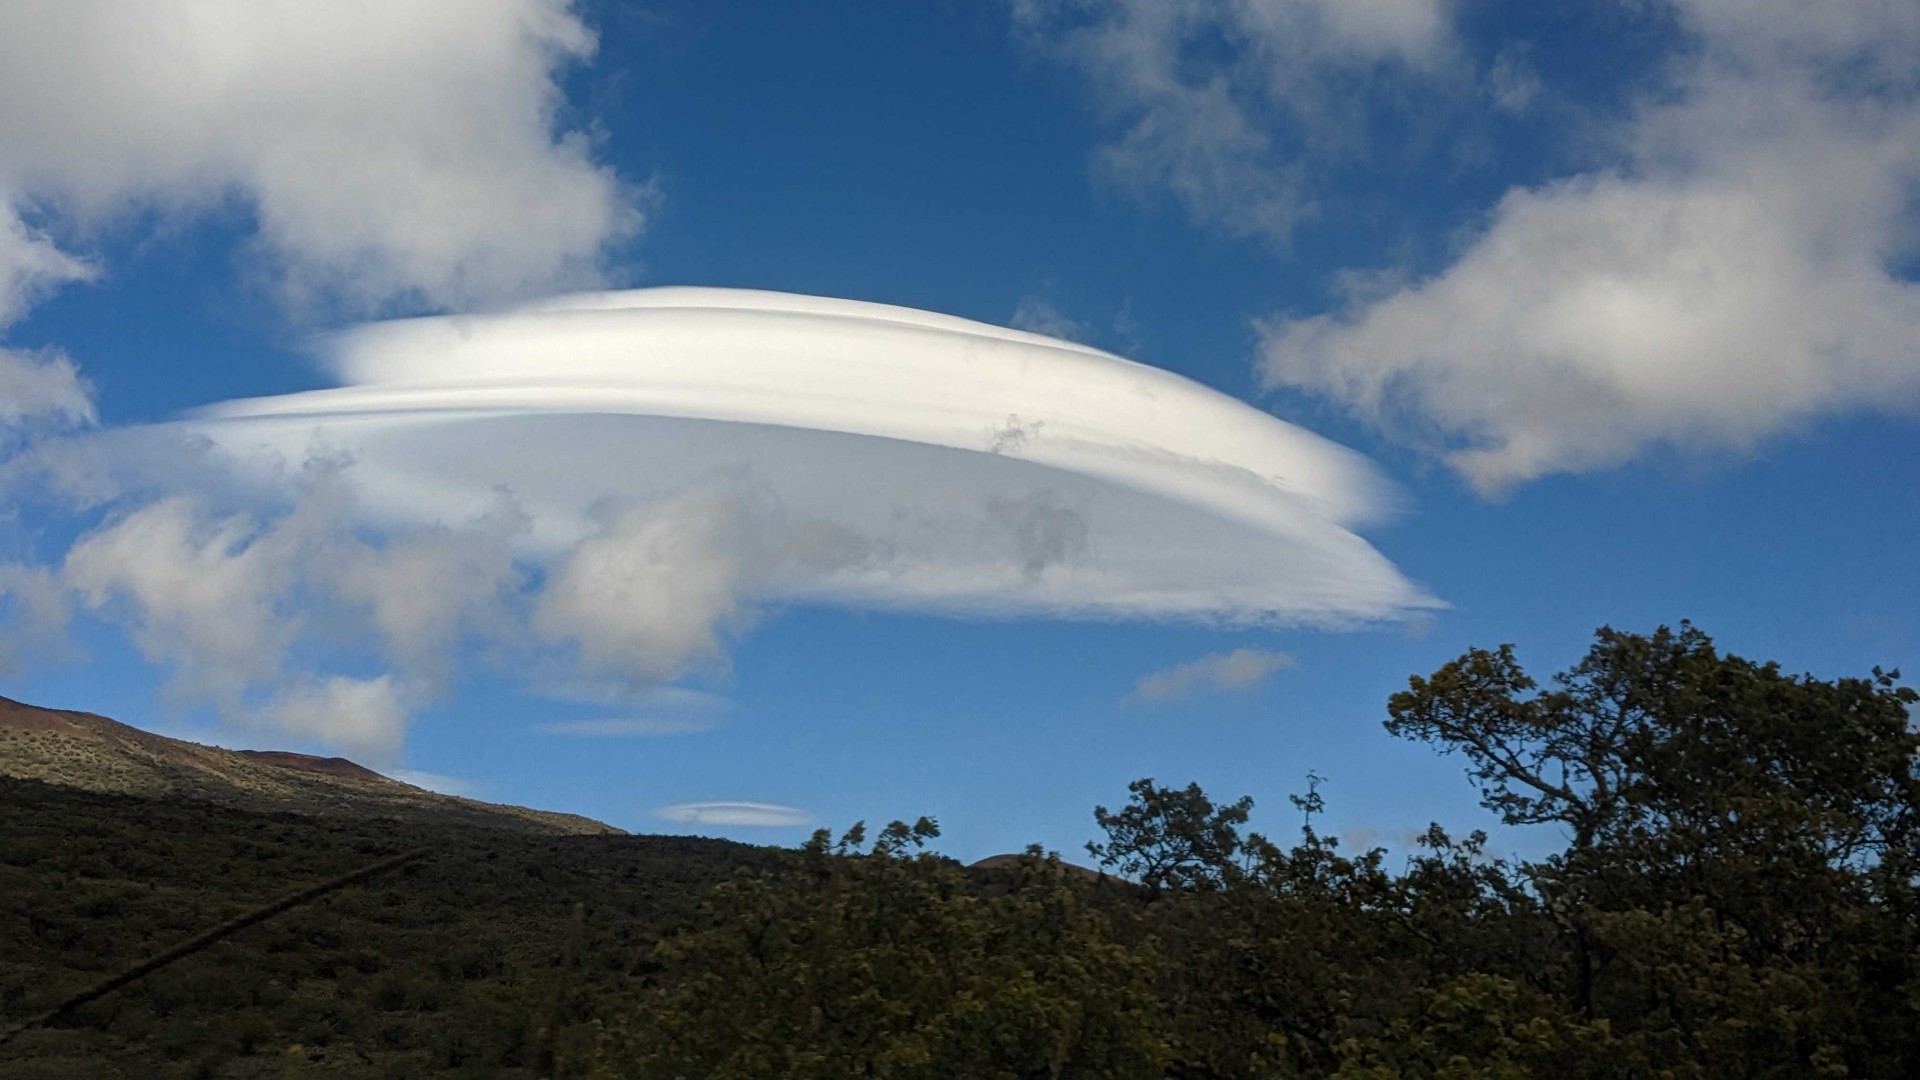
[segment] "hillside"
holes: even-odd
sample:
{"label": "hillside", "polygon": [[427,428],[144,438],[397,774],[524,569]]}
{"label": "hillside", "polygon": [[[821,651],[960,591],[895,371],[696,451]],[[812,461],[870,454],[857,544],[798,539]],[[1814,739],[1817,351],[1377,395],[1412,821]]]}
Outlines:
{"label": "hillside", "polygon": [[542,834],[581,835],[622,835],[621,830],[581,816],[489,803],[431,792],[390,778],[347,760],[276,751],[233,751],[160,736],[94,714],[38,708],[0,696],[0,776],[39,781],[92,792],[174,800],[188,799],[255,811],[395,819],[426,824],[462,824]]}
{"label": "hillside", "polygon": [[0,1080],[337,1077],[532,1077],[543,1025],[557,1029],[550,1046],[591,1046],[590,1021],[627,1001],[635,968],[652,942],[692,923],[701,898],[738,868],[769,866],[778,856],[770,849],[695,837],[536,834],[493,827],[255,812],[176,800],[135,798],[0,777],[0,1032],[121,968],[256,906],[401,851],[425,848],[430,854],[404,868],[279,915],[0,1047]]}

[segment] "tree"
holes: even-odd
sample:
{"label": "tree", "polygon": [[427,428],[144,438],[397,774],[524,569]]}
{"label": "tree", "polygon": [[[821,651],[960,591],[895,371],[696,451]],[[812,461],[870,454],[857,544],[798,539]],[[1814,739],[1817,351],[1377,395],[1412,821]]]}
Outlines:
{"label": "tree", "polygon": [[1603,628],[1586,658],[1543,690],[1520,668],[1511,646],[1470,652],[1390,699],[1388,730],[1465,754],[1485,804],[1511,824],[1557,823],[1567,829],[1570,847],[1524,870],[1568,944],[1563,987],[1580,1016],[1608,1020],[1654,1063],[1710,1062],[1725,1072],[1844,1070],[1861,1075],[1896,1075],[1920,1050],[1913,1005],[1920,983],[1916,882],[1920,866],[1920,742],[1909,711],[1917,696],[1892,673],[1825,681],[1719,653],[1706,635],[1686,623],[1642,636]]}
{"label": "tree", "polygon": [[1158,1077],[1166,1053],[1150,988],[1151,954],[1115,944],[1105,919],[1082,903],[1053,861],[1031,857],[1019,873],[988,886],[923,847],[938,828],[924,817],[912,827],[896,821],[863,853],[864,830],[857,826],[834,843],[818,832],[787,871],[742,876],[712,894],[702,929],[662,943],[653,953],[655,987],[630,1018],[607,1029],[595,1070],[599,1075],[646,1077]]}
{"label": "tree", "polygon": [[1138,881],[1155,897],[1168,888],[1221,888],[1245,876],[1249,859],[1255,854],[1243,841],[1238,830],[1248,819],[1254,801],[1248,796],[1218,807],[1195,782],[1182,789],[1159,787],[1150,777],[1129,784],[1130,802],[1117,813],[1096,805],[1093,816],[1108,838],[1105,843],[1089,842],[1085,847],[1101,866]]}

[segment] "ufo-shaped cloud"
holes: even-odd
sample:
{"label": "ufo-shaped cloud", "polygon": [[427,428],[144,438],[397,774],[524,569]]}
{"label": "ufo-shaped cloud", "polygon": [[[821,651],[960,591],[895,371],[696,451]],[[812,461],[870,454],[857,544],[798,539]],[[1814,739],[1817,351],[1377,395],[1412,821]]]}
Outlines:
{"label": "ufo-shaped cloud", "polygon": [[330,357],[340,388],[220,404],[185,422],[267,481],[320,447],[349,459],[360,508],[382,526],[457,525],[496,510],[504,493],[525,517],[523,556],[546,564],[555,635],[586,639],[625,599],[609,580],[668,592],[684,607],[724,616],[736,599],[819,602],[964,614],[1189,619],[1258,624],[1331,624],[1390,617],[1435,603],[1352,530],[1388,510],[1389,491],[1361,456],[1182,377],[1071,342],[898,307],[766,292],[701,288],[660,288],[567,297],[507,312],[369,324],[340,336]]}

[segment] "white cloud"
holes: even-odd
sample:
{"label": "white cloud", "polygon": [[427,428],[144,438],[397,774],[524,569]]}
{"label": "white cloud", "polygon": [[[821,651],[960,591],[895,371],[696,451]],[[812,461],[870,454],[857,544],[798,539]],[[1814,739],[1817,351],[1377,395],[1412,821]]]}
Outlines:
{"label": "white cloud", "polygon": [[[414,699],[447,687],[457,645],[476,634],[507,633],[504,597],[518,587],[519,576],[495,519],[482,518],[462,532],[438,526],[372,541],[356,532],[337,465],[304,472],[298,499],[290,509],[270,517],[220,512],[201,495],[172,495],[128,511],[82,537],[67,554],[61,577],[89,609],[125,626],[144,655],[173,671],[169,692],[182,703],[209,702],[230,720],[267,724],[296,735],[321,738],[354,751],[385,755],[396,749]],[[357,679],[322,675],[289,658],[343,646],[377,653],[401,675]]]}
{"label": "white cloud", "polygon": [[562,557],[550,573],[534,615],[534,628],[549,641],[571,641],[577,646],[583,668],[654,683],[671,681],[692,666],[720,660],[723,635],[746,618],[741,599],[745,568],[739,546],[750,527],[743,507],[723,493],[690,497],[661,505],[628,509]]}
{"label": "white cloud", "polygon": [[1529,50],[1522,45],[1509,44],[1498,52],[1485,77],[1484,92],[1490,104],[1500,111],[1512,113],[1523,113],[1531,109],[1545,90],[1544,84],[1529,57]]}
{"label": "white cloud", "polygon": [[1362,148],[1371,93],[1376,85],[1401,78],[1430,79],[1451,66],[1455,49],[1445,0],[1012,0],[1016,31],[1031,47],[1072,64],[1090,80],[1095,98],[1127,127],[1122,137],[1098,151],[1098,169],[1125,188],[1172,192],[1195,222],[1238,236],[1259,236],[1285,241],[1298,221],[1313,213],[1316,194],[1313,171],[1304,164],[1349,156]]}
{"label": "white cloud", "polygon": [[441,794],[470,798],[475,796],[481,786],[470,780],[436,773],[405,769],[392,769],[385,774],[391,778],[412,786]]}
{"label": "white cloud", "polygon": [[0,563],[0,677],[10,677],[21,673],[30,664],[60,657],[66,652],[66,632],[71,612],[66,591],[53,573],[43,567],[11,563]]}
{"label": "white cloud", "polygon": [[249,516],[213,516],[189,497],[172,497],[144,507],[83,537],[68,554],[63,572],[66,583],[94,610],[115,609],[131,629],[136,644],[148,658],[173,667],[177,692],[237,712],[248,686],[276,679],[283,656],[299,634],[298,616],[281,610],[279,601],[298,562],[297,539],[286,532],[264,532]]}
{"label": "white cloud", "polygon": [[662,734],[712,725],[727,703],[710,693],[664,685],[693,672],[725,672],[729,642],[760,610],[794,601],[967,616],[1180,619],[1212,623],[1340,625],[1401,618],[1435,603],[1351,530],[1390,511],[1392,496],[1362,458],[1181,377],[1064,341],[881,305],[725,290],[667,289],[568,298],[509,313],[377,325],[347,335],[335,360],[344,388],[227,404],[187,422],[87,436],[72,485],[105,490],[109,517],[68,552],[60,577],[91,613],[123,626],[147,657],[169,670],[175,699],[365,753],[392,753],[411,711],[448,690],[477,644],[543,694],[604,707],[603,719],[547,726],[555,734]]}
{"label": "white cloud", "polygon": [[1296,662],[1291,655],[1281,652],[1248,647],[1204,656],[1196,660],[1151,673],[1140,678],[1125,703],[1146,703],[1161,704],[1188,700],[1196,697],[1249,691],[1255,689],[1274,673],[1294,666]]}
{"label": "white cloud", "polygon": [[684,803],[660,807],[653,812],[658,818],[683,824],[698,826],[803,826],[810,823],[812,817],[808,811],[785,805],[760,802],[712,801]]}
{"label": "white cloud", "polygon": [[542,733],[578,737],[653,737],[709,731],[715,726],[712,718],[680,716],[637,716],[542,723],[535,725],[535,730]]}
{"label": "white cloud", "polygon": [[1042,296],[1027,296],[1020,301],[1008,323],[1013,328],[1063,340],[1082,341],[1088,337],[1088,328],[1082,323],[1068,316]]}
{"label": "white cloud", "polygon": [[97,269],[83,260],[62,251],[40,231],[31,228],[19,217],[14,194],[0,185],[0,330],[25,314],[28,308],[44,294],[68,283],[91,280],[97,276]]}
{"label": "white cloud", "polygon": [[507,314],[387,323],[348,336],[336,361],[345,388],[224,405],[187,425],[244,462],[296,456],[317,438],[351,456],[358,503],[385,529],[472,519],[507,490],[527,519],[520,550],[549,569],[532,624],[549,641],[575,641],[589,669],[645,683],[718,659],[728,633],[759,601],[805,601],[989,615],[1029,614],[1323,624],[1396,617],[1433,603],[1350,530],[1391,510],[1391,496],[1368,464],[1342,448],[1178,376],[1064,341],[881,305],[719,289],[661,289],[577,297]]}
{"label": "white cloud", "polygon": [[596,40],[565,0],[355,0],[318,4],[294,0],[198,0],[162,5],[115,0],[0,5],[0,222],[0,324],[48,287],[93,276],[92,266],[21,223],[29,207],[62,223],[62,237],[82,238],[140,211],[177,219],[236,205],[251,213],[256,267],[295,305],[325,298],[364,308],[399,302],[442,307],[494,300],[561,283],[592,281],[606,246],[640,227],[633,191],[595,161],[586,135],[558,126],[559,71],[592,55]]}
{"label": "white cloud", "polygon": [[332,543],[308,570],[334,600],[365,612],[382,644],[387,661],[417,680],[442,688],[451,680],[455,651],[470,637],[506,637],[512,632],[504,600],[519,589],[522,571],[514,564],[510,541],[517,527],[512,518],[487,517],[462,530],[436,526],[415,530],[377,545],[365,542],[338,524]]}
{"label": "white cloud", "polygon": [[367,679],[336,676],[297,683],[268,704],[259,715],[282,731],[295,735],[322,739],[351,752],[379,761],[398,752],[410,714],[404,690],[388,675]]}
{"label": "white cloud", "polygon": [[1915,253],[1915,188],[1920,175],[1920,8],[1896,4],[1758,4],[1692,0],[1679,8],[1700,46],[1676,61],[1673,84],[1616,132],[1617,157],[1607,168],[1508,193],[1458,260],[1431,278],[1361,299],[1343,312],[1266,323],[1262,367],[1267,382],[1327,395],[1398,439],[1439,455],[1480,491],[1491,494],[1545,474],[1611,467],[1660,444],[1711,451],[1741,450],[1820,415],[1867,408],[1909,408],[1920,401],[1920,285],[1897,269]]}
{"label": "white cloud", "polygon": [[96,418],[90,387],[70,358],[60,351],[51,349],[29,352],[0,347],[0,427],[43,423],[67,427],[91,424]]}

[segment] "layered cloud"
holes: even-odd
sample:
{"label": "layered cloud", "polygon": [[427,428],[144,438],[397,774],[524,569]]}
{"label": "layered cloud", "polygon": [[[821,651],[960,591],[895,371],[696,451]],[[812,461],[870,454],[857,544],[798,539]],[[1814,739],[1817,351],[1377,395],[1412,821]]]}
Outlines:
{"label": "layered cloud", "polygon": [[[509,660],[536,691],[608,709],[602,719],[551,730],[578,735],[650,734],[701,727],[723,702],[669,683],[725,672],[732,640],[781,604],[812,603],[968,617],[1184,620],[1215,624],[1340,626],[1396,618],[1436,604],[1354,531],[1393,512],[1391,492],[1365,461],[1345,449],[1181,377],[1066,341],[908,309],[774,293],[674,288],[578,295],[502,313],[376,323],[342,334],[329,357],[339,388],[218,405],[177,423],[69,439],[42,472],[109,510],[66,556],[57,580],[92,615],[123,625],[146,656],[171,671],[173,697],[378,756],[398,747],[411,713],[446,690],[476,647]],[[16,594],[40,606],[40,578],[20,578]]]}
{"label": "layered cloud", "polygon": [[1131,704],[1159,704],[1179,702],[1202,696],[1247,692],[1257,688],[1274,674],[1295,665],[1295,658],[1284,652],[1248,647],[1209,655],[1142,676],[1124,702]]}
{"label": "layered cloud", "polygon": [[795,807],[772,803],[744,801],[709,801],[676,804],[657,808],[653,813],[661,819],[686,825],[701,826],[770,826],[791,827],[808,825],[812,819],[808,811]]}
{"label": "layered cloud", "polygon": [[106,0],[0,6],[0,233],[0,326],[52,287],[97,276],[100,269],[83,254],[91,237],[137,213],[175,219],[240,208],[251,221],[254,268],[293,304],[327,298],[365,309],[396,302],[442,307],[489,301],[595,278],[604,248],[640,227],[635,193],[594,160],[587,135],[558,123],[560,69],[592,54],[596,41],[566,0],[432,0],[406,3],[195,0],[163,5]]}
{"label": "layered cloud", "polygon": [[1266,323],[1262,369],[1268,382],[1333,398],[1393,437],[1437,454],[1482,492],[1495,493],[1544,474],[1613,466],[1658,445],[1735,452],[1819,416],[1853,409],[1910,407],[1920,399],[1920,284],[1914,280],[1916,186],[1920,180],[1920,9],[1913,5],[1682,0],[1673,7],[1690,39],[1664,86],[1612,134],[1604,168],[1508,192],[1455,262],[1430,278],[1367,294],[1342,312]]}
{"label": "layered cloud", "polygon": [[1068,342],[902,308],[763,292],[672,288],[574,297],[509,313],[384,323],[344,336],[334,360],[343,388],[217,406],[185,425],[244,463],[296,460],[318,440],[349,458],[360,505],[388,527],[470,521],[505,491],[528,522],[522,548],[550,566],[533,624],[548,639],[575,641],[587,667],[658,680],[719,653],[725,634],[745,617],[741,597],[992,615],[1190,618],[1242,623],[1334,623],[1385,617],[1431,602],[1351,530],[1389,511],[1388,491],[1361,457],[1187,379]]}
{"label": "layered cloud", "polygon": [[1234,235],[1285,241],[1299,221],[1315,212],[1326,163],[1350,159],[1364,150],[1371,105],[1384,89],[1431,82],[1454,65],[1456,48],[1445,0],[1012,0],[1015,29],[1032,49],[1070,64],[1087,78],[1097,99],[1124,131],[1097,152],[1096,172],[1126,190],[1171,194],[1196,223]]}

